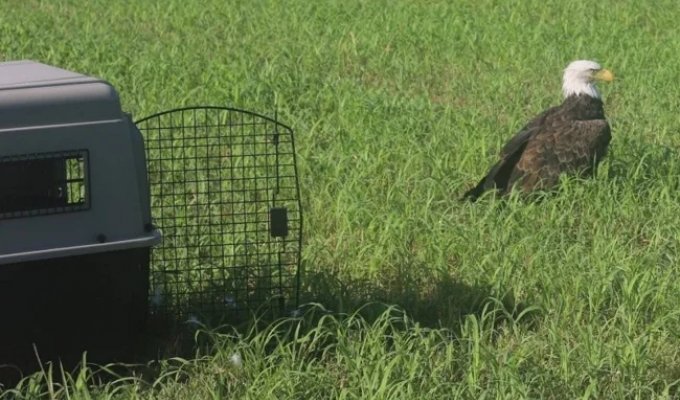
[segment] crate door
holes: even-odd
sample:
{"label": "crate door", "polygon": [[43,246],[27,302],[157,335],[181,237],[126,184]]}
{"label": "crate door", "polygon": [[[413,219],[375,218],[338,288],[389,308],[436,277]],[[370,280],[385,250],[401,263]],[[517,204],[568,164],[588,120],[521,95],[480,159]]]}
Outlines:
{"label": "crate door", "polygon": [[297,304],[301,233],[301,214],[292,129],[272,119],[244,110],[216,107],[194,107],[167,111],[144,118],[135,123],[145,139],[154,224],[161,230],[163,241],[152,253],[150,299],[153,313],[205,313],[238,317],[255,310],[280,309]]}

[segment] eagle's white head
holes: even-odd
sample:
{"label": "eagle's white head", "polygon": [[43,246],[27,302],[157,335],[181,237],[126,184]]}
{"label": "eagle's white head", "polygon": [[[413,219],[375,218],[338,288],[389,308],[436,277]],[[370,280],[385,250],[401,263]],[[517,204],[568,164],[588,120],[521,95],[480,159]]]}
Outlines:
{"label": "eagle's white head", "polygon": [[596,81],[611,82],[614,78],[612,73],[608,70],[601,67],[597,62],[586,60],[578,60],[570,63],[564,71],[563,80],[563,94],[565,98],[574,95],[584,94],[596,98],[600,98],[600,94],[596,86]]}

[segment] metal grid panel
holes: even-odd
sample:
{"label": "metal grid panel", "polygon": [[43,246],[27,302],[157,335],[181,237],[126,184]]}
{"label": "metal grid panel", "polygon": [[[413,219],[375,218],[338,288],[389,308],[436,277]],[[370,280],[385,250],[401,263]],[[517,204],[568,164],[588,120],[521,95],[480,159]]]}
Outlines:
{"label": "metal grid panel", "polygon": [[0,219],[5,219],[70,212],[89,209],[89,193],[87,179],[88,162],[86,149],[77,151],[40,153],[0,157]]}
{"label": "metal grid panel", "polygon": [[151,297],[152,313],[170,313],[174,314],[205,313],[234,317],[244,316],[243,312],[267,305],[285,306],[284,301],[297,303],[301,229],[301,215],[292,130],[276,121],[253,113],[229,108],[201,107],[173,110],[148,117],[136,123],[145,138],[153,217],[163,236],[163,243],[151,253]]}

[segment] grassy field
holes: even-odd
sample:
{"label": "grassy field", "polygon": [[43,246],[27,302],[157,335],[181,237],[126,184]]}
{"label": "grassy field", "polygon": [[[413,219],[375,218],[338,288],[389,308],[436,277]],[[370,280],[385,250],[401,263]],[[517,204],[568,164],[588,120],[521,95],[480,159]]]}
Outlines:
{"label": "grassy field", "polygon": [[[0,1],[0,60],[33,59],[105,78],[118,89],[125,109],[139,117],[169,108],[198,104],[226,105],[273,114],[295,130],[304,210],[303,299],[324,305],[309,307],[308,314],[257,330],[200,336],[212,347],[195,359],[164,360],[160,375],[151,379],[123,378],[97,385],[92,375],[98,367],[76,371],[50,385],[40,373],[5,391],[0,398],[120,399],[297,398],[391,399],[442,398],[677,398],[680,394],[680,282],[676,268],[680,256],[679,151],[680,5],[673,1],[450,1],[297,1],[20,1]],[[540,110],[561,100],[561,71],[571,59],[595,59],[615,73],[617,80],[601,89],[613,132],[612,151],[596,180],[565,179],[561,193],[541,203],[489,199],[473,205],[459,202],[458,197],[483,174],[504,141]]]}

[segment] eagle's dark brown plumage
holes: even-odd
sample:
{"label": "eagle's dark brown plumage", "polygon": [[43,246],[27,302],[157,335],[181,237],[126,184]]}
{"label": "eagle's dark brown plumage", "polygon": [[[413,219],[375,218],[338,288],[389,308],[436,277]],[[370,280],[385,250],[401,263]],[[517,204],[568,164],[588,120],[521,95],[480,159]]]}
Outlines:
{"label": "eagle's dark brown plumage", "polygon": [[[526,193],[556,187],[562,172],[584,177],[591,176],[606,153],[611,139],[610,127],[605,117],[603,103],[591,81],[585,78],[589,89],[569,90],[573,84],[568,79],[565,71],[565,98],[562,104],[548,109],[532,120],[504,145],[500,153],[500,159],[481,180],[477,185],[466,192],[462,198],[474,201],[488,190],[496,190],[502,194],[508,194],[514,187]],[[582,61],[571,64],[582,63],[590,67],[583,73],[589,77],[605,76],[603,80],[611,81],[612,77],[608,70],[603,70],[595,63]]]}

